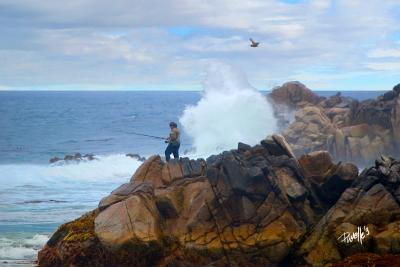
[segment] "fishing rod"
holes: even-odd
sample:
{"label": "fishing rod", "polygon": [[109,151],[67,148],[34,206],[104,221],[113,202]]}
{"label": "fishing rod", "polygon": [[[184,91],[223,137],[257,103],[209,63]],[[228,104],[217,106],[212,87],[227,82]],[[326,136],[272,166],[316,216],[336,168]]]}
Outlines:
{"label": "fishing rod", "polygon": [[166,140],[166,138],[157,136],[150,135],[141,133],[133,132],[129,132],[132,134],[140,136],[144,136],[157,139]]}
{"label": "fishing rod", "polygon": [[[157,139],[166,140],[167,140],[167,138],[156,136],[146,134],[134,132],[130,132],[128,133],[133,134],[135,135],[148,137]],[[190,145],[192,144],[185,143],[183,144],[181,145]]]}

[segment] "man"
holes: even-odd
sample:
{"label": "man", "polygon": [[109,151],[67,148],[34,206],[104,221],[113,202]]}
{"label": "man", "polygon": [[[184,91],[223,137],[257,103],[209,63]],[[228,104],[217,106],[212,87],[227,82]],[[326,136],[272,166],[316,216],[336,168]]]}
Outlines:
{"label": "man", "polygon": [[171,131],[169,137],[165,139],[167,140],[164,142],[169,144],[168,145],[165,151],[165,156],[167,163],[170,159],[170,155],[173,154],[175,159],[179,159],[180,138],[180,133],[175,122],[170,122],[169,126],[170,126]]}

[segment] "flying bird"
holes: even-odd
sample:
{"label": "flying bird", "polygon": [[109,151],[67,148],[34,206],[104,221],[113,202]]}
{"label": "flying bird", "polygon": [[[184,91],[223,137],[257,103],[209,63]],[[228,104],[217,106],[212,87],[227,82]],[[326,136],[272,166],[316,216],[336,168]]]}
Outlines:
{"label": "flying bird", "polygon": [[259,43],[260,42],[255,42],[252,38],[248,39],[251,41],[251,45],[249,46],[254,47],[258,47]]}

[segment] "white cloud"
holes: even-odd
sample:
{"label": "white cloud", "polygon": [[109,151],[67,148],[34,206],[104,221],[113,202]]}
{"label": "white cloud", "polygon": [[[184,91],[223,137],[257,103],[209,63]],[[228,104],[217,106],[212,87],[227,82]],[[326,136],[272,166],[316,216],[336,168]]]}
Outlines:
{"label": "white cloud", "polygon": [[76,35],[66,32],[60,32],[62,33],[45,31],[42,36],[46,41],[45,45],[49,45],[49,49],[52,49],[56,51],[60,51],[67,56],[92,56],[100,58],[105,58],[113,60],[123,59],[127,61],[149,63],[153,62],[154,60],[151,53],[143,46],[139,46],[135,43],[131,43],[127,38],[113,35],[109,35],[94,33],[90,33],[87,35]]}
{"label": "white cloud", "polygon": [[317,10],[320,11],[324,11],[331,7],[332,5],[332,0],[312,0],[311,2],[311,6]]}
{"label": "white cloud", "polygon": [[221,38],[206,36],[202,37],[194,38],[183,45],[183,48],[189,50],[199,52],[227,52],[244,51],[248,49],[250,43],[248,39],[244,40],[244,38],[239,36],[232,36],[225,38]]}
{"label": "white cloud", "polygon": [[373,70],[380,71],[400,72],[400,62],[371,62],[366,64],[367,67]]}
{"label": "white cloud", "polygon": [[[396,62],[371,62],[371,58],[399,57],[400,53],[390,35],[397,30],[400,18],[394,14],[393,10],[400,7],[400,2],[393,0],[379,1],[317,0],[302,1],[298,4],[286,4],[277,0],[234,1],[230,0],[201,1],[181,0],[158,1],[154,0],[143,1],[117,0],[111,3],[105,0],[87,0],[63,2],[47,0],[2,0],[0,4],[0,32],[2,39],[0,46],[0,83],[9,86],[88,84],[100,84],[104,86],[126,86],[139,84],[157,86],[191,86],[199,83],[204,64],[213,60],[227,61],[244,69],[255,86],[264,86],[269,81],[286,80],[302,72],[303,83],[308,81],[318,84],[312,77],[317,74],[312,67],[321,66],[339,74],[365,71],[397,71]],[[170,32],[169,27],[189,27],[194,31],[183,37]],[[320,74],[322,81],[321,86],[335,81],[334,75]],[[262,43],[255,49],[249,47],[249,36]]]}
{"label": "white cloud", "polygon": [[390,57],[395,58],[400,57],[400,49],[376,49],[368,52],[368,56],[371,58],[381,58]]}

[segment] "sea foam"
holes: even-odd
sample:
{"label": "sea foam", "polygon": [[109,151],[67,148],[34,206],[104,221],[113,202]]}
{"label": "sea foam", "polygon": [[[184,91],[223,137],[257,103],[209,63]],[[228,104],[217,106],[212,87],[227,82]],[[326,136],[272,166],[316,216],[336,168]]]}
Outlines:
{"label": "sea foam", "polygon": [[244,73],[233,67],[222,63],[214,63],[208,68],[206,78],[203,84],[203,94],[201,100],[195,105],[186,107],[180,120],[186,132],[193,140],[193,154],[201,157],[205,157],[215,153],[235,148],[238,142],[243,142],[251,145],[255,145],[269,134],[273,133],[276,129],[276,120],[273,114],[273,110],[266,97],[250,85]]}
{"label": "sea foam", "polygon": [[82,161],[78,163],[73,162],[67,163],[61,163],[41,165],[33,164],[6,164],[0,165],[0,171],[1,175],[0,186],[21,185],[39,185],[44,184],[74,181],[86,181],[90,182],[103,181],[121,181],[132,175],[137,168],[142,162],[126,156],[122,154],[112,154],[114,155],[96,156],[97,160],[87,161]]}
{"label": "sea foam", "polygon": [[17,236],[13,237],[0,237],[0,260],[16,260],[31,259],[35,257],[39,249],[41,249],[47,241],[49,237],[47,235],[39,234],[35,234],[34,236],[21,238]]}

